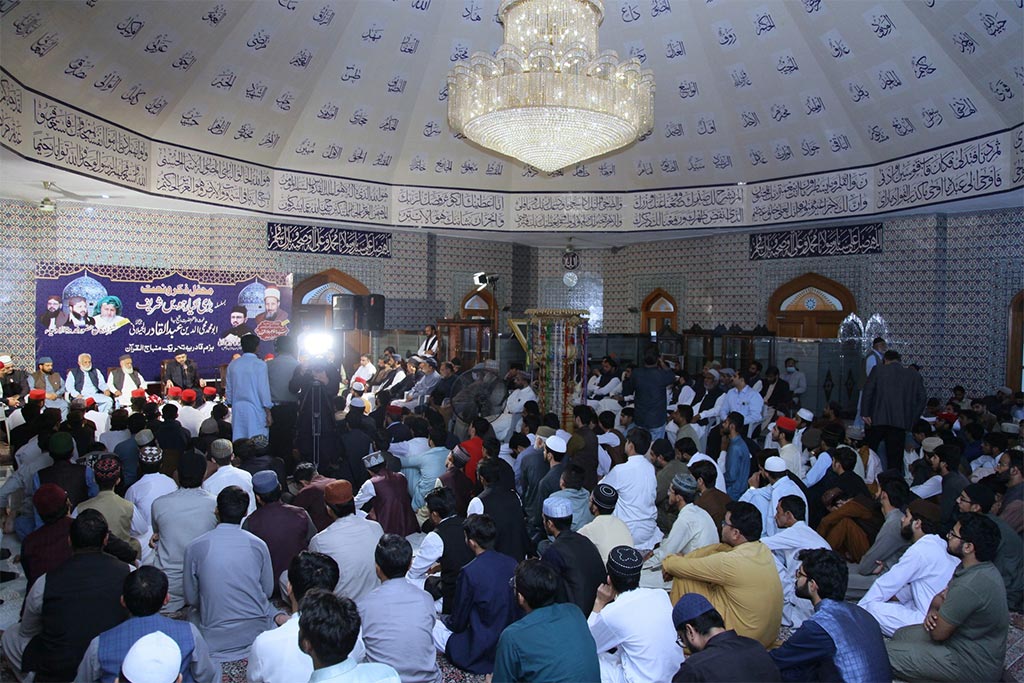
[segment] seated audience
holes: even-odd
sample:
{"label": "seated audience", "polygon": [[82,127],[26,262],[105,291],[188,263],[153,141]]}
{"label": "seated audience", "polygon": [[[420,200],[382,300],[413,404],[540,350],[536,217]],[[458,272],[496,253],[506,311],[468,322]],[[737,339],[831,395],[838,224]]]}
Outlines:
{"label": "seated audience", "polygon": [[176,645],[179,656],[176,672],[183,683],[212,683],[219,676],[210,659],[207,644],[193,623],[173,620],[158,614],[168,599],[168,583],[166,575],[154,566],[143,566],[125,577],[121,600],[131,615],[129,619],[92,639],[79,666],[75,681],[88,683],[113,680],[118,677],[122,663],[131,647],[141,638],[152,633],[163,633]]}
{"label": "seated audience", "polygon": [[309,679],[310,683],[326,683],[347,681],[373,683],[402,683],[398,673],[390,666],[378,663],[360,663],[352,654],[359,635],[361,623],[355,603],[350,599],[337,596],[327,590],[315,589],[307,593],[300,604],[300,611],[298,640],[300,649],[311,658],[314,670]]}
{"label": "seated audience", "polygon": [[694,463],[691,458],[690,470],[697,482],[697,496],[695,504],[705,510],[712,518],[716,524],[716,528],[720,528],[725,516],[726,505],[732,500],[723,488],[718,488],[717,482],[724,479],[715,463],[708,461],[698,461]]}
{"label": "seated audience", "polygon": [[138,540],[144,531],[145,525],[143,518],[134,505],[117,494],[115,490],[122,482],[122,465],[118,458],[106,454],[95,463],[93,470],[99,491],[95,496],[84,501],[72,510],[72,517],[78,516],[82,511],[90,509],[99,511],[105,519],[110,533],[131,546],[138,557],[142,553]]}
{"label": "seated audience", "polygon": [[672,679],[673,683],[686,683],[702,681],[716,681],[742,683],[753,681],[770,683],[782,681],[778,668],[763,646],[755,640],[739,635],[733,630],[726,630],[722,617],[704,595],[689,593],[680,597],[673,609],[673,623],[681,643],[692,653],[684,661]]}
{"label": "seated audience", "polygon": [[672,625],[672,605],[664,590],[639,587],[644,556],[637,550],[627,546],[619,546],[611,550],[606,565],[608,580],[599,587],[588,622],[597,649],[602,681],[644,682],[657,683],[669,680],[683,659],[683,651],[675,641]]}
{"label": "seated audience", "polygon": [[436,621],[433,630],[433,640],[438,651],[444,653],[455,667],[477,674],[488,674],[493,672],[498,639],[502,631],[518,617],[518,606],[509,585],[517,563],[514,559],[493,549],[497,538],[497,527],[488,515],[469,515],[464,524],[465,541],[475,556],[459,573],[452,614]]}
{"label": "seated audience", "polygon": [[940,512],[937,504],[918,499],[910,504],[902,519],[901,534],[912,543],[895,565],[877,579],[858,604],[878,620],[884,635],[890,636],[901,627],[922,622],[932,598],[945,587],[953,573],[957,563],[946,551],[946,544],[938,534]]}
{"label": "seated audience", "polygon": [[363,598],[358,605],[362,626],[362,637],[365,647],[366,661],[389,665],[397,671],[404,683],[441,683],[441,676],[432,639],[434,620],[434,602],[429,594],[405,579],[412,562],[412,547],[405,538],[394,534],[385,534],[378,542],[374,555],[377,573],[382,583]]}
{"label": "seated audience", "polygon": [[961,516],[948,536],[947,551],[960,561],[949,584],[931,600],[927,613],[920,622],[900,628],[886,645],[894,677],[901,680],[954,681],[1001,681],[1006,653],[1009,618],[1003,581],[993,563],[999,542],[999,529],[993,521],[979,513],[969,513]]}
{"label": "seated audience", "polygon": [[424,581],[424,587],[440,605],[440,613],[449,615],[453,609],[457,579],[462,568],[475,557],[465,542],[463,527],[465,519],[457,514],[455,497],[449,488],[438,487],[426,496],[426,506],[429,511],[428,523],[434,527],[424,538],[408,572],[408,578],[412,581]]}
{"label": "seated audience", "polygon": [[803,550],[798,555],[801,566],[796,575],[795,591],[799,597],[809,600],[814,610],[788,640],[769,654],[781,671],[783,681],[862,681],[866,683],[889,683],[892,679],[884,642],[877,622],[860,607],[844,601],[848,571],[845,561],[834,551],[823,548]]}
{"label": "seated audience", "polygon": [[722,526],[722,543],[699,549],[684,557],[670,556],[662,561],[664,579],[673,579],[671,597],[677,601],[684,593],[699,593],[708,598],[729,625],[739,634],[754,638],[767,648],[776,640],[781,623],[783,603],[782,587],[771,551],[761,541],[761,514],[752,504],[735,501],[729,503]]}
{"label": "seated audience", "polygon": [[751,503],[762,513],[763,537],[770,537],[779,531],[775,519],[775,514],[779,501],[783,497],[789,495],[797,496],[806,502],[805,494],[790,476],[785,461],[777,455],[777,451],[768,449],[758,452],[756,459],[760,470],[749,478],[750,488],[740,497],[742,501]]}
{"label": "seated audience", "polygon": [[379,523],[384,532],[404,536],[415,533],[419,530],[406,477],[402,473],[392,471],[386,467],[384,454],[379,450],[362,457],[363,464],[370,476],[364,482],[353,500],[357,510],[368,509],[368,517]]}
{"label": "seated audience", "polygon": [[619,545],[633,546],[632,535],[624,522],[613,514],[618,500],[618,493],[613,487],[604,483],[598,483],[590,497],[590,511],[594,517],[593,521],[581,528],[578,533],[587,538],[596,546],[602,559],[602,564],[607,561],[607,557],[611,549]]}
{"label": "seated audience", "polygon": [[543,515],[545,530],[550,538],[554,539],[542,554],[541,559],[555,569],[559,576],[558,602],[569,602],[578,606],[585,617],[589,616],[599,585],[603,584],[606,577],[604,563],[599,552],[593,542],[571,529],[573,518],[572,506],[568,500],[551,495],[543,504]]}
{"label": "seated audience", "polygon": [[995,500],[995,494],[987,487],[981,484],[969,484],[961,493],[958,499],[959,513],[981,513],[996,524],[1000,533],[1000,539],[996,554],[992,561],[1000,573],[1006,586],[1008,607],[1012,611],[1020,613],[1022,609],[1022,587],[1024,587],[1024,572],[1021,571],[1024,561],[1022,557],[1024,541],[1004,520],[990,512]]}
{"label": "seated audience", "polygon": [[595,644],[586,621],[575,605],[555,601],[560,580],[553,569],[544,562],[530,559],[522,562],[516,568],[513,583],[517,601],[525,616],[506,627],[499,637],[492,683],[517,683],[521,681],[544,681],[552,683],[571,683],[600,680],[600,671]]}
{"label": "seated audience", "polygon": [[557,497],[564,498],[570,502],[572,507],[572,530],[576,531],[592,521],[593,515],[590,511],[590,491],[583,487],[584,469],[575,463],[570,463],[562,473],[560,481],[560,490],[553,492],[550,497]]}
{"label": "seated audience", "polygon": [[694,504],[697,494],[697,481],[690,473],[684,472],[675,476],[670,485],[668,497],[668,508],[674,512],[674,522],[667,537],[646,557],[641,582],[642,587],[670,589],[670,585],[662,579],[661,564],[664,558],[674,554],[685,555],[697,549],[719,542],[719,529],[711,517],[705,510]]}
{"label": "seated audience", "polygon": [[270,470],[263,470],[253,475],[253,487],[257,502],[257,510],[246,518],[240,527],[264,541],[270,554],[276,594],[278,594],[278,580],[287,569],[295,556],[308,547],[309,542],[317,533],[312,521],[306,511],[301,508],[283,503],[281,499],[282,492],[277,474]]}
{"label": "seated audience", "polygon": [[245,491],[249,499],[246,516],[251,515],[256,509],[255,497],[253,493],[251,473],[232,464],[232,457],[234,453],[234,447],[231,441],[227,439],[217,439],[211,443],[207,454],[209,459],[215,467],[212,473],[207,476],[202,485],[203,489],[207,491],[216,497],[225,488],[229,486],[236,486]]}
{"label": "seated audience", "polygon": [[306,510],[319,532],[327,528],[331,522],[324,499],[324,488],[334,480],[319,474],[312,463],[299,463],[295,468],[292,477],[299,489],[290,503]]}
{"label": "seated audience", "polygon": [[334,520],[328,528],[314,536],[309,543],[309,550],[327,554],[336,561],[340,569],[340,579],[334,592],[357,602],[364,596],[379,585],[372,554],[384,530],[377,522],[363,518],[356,514],[352,484],[346,480],[336,480],[325,487],[324,494],[329,513]]}
{"label": "seated audience", "polygon": [[1003,497],[999,515],[1017,534],[1024,534],[1024,450],[1017,448],[1006,451],[1000,455],[996,469],[1002,481],[1006,484],[1007,489]]}
{"label": "seated audience", "polygon": [[618,499],[614,514],[618,517],[629,527],[636,548],[646,551],[653,549],[663,536],[656,523],[657,511],[655,504],[657,484],[655,468],[648,458],[651,442],[651,435],[646,429],[635,428],[627,435],[625,450],[627,461],[613,468],[601,481],[617,489]]}
{"label": "seated audience", "polygon": [[656,472],[656,496],[655,503],[657,510],[656,523],[663,534],[668,534],[676,517],[676,510],[670,509],[668,499],[672,480],[679,474],[688,473],[688,467],[677,455],[671,441],[664,437],[653,442],[651,446],[651,453]]}
{"label": "seated audience", "polygon": [[878,496],[884,521],[873,542],[861,558],[860,563],[849,565],[849,577],[846,599],[859,600],[873,584],[878,576],[896,564],[909,545],[909,541],[902,536],[902,517],[911,497],[909,487],[901,477],[884,482],[881,487]]}
{"label": "seated audience", "polygon": [[185,601],[194,611],[202,634],[209,645],[211,658],[215,663],[239,660],[245,658],[255,637],[273,626],[274,611],[269,602],[274,586],[271,559],[265,543],[239,526],[245,516],[249,495],[238,486],[227,486],[217,496],[218,526],[195,539],[186,548],[183,564],[183,588]]}
{"label": "seated audience", "polygon": [[176,491],[178,486],[173,479],[160,471],[163,460],[163,452],[160,446],[152,445],[140,449],[139,464],[140,477],[125,493],[125,499],[135,506],[141,526],[134,537],[140,545],[142,552],[140,560],[143,564],[151,563],[152,549],[150,545],[153,530],[151,514],[153,502],[160,497]]}
{"label": "seated audience", "polygon": [[72,556],[59,566],[37,579],[25,599],[20,623],[5,630],[1,641],[3,653],[16,672],[34,673],[37,681],[69,681],[74,679],[79,664],[93,638],[125,620],[128,615],[120,600],[123,584],[132,567],[102,551],[109,531],[103,515],[98,510],[85,510],[71,523],[70,536]]}
{"label": "seated audience", "polygon": [[795,580],[800,567],[799,553],[806,549],[829,548],[828,542],[806,524],[806,505],[803,499],[796,496],[785,496],[778,502],[775,517],[779,532],[772,536],[763,538],[762,541],[772,552],[782,585],[784,602],[783,609],[782,626],[789,628],[797,628],[812,612],[812,605],[806,597],[795,593]]}

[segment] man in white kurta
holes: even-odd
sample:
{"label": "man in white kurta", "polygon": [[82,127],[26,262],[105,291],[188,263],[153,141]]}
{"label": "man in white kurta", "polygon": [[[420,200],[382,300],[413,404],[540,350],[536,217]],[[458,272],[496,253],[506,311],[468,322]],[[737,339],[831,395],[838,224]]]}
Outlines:
{"label": "man in white kurta", "polygon": [[507,442],[512,433],[517,427],[522,415],[523,407],[527,401],[537,401],[536,393],[530,385],[528,376],[521,372],[515,376],[516,388],[511,391],[506,401],[504,411],[492,424],[495,436],[501,442]]}
{"label": "man in white kurta", "polygon": [[758,487],[750,487],[739,500],[752,503],[761,512],[763,525],[762,538],[770,536],[778,532],[775,513],[779,500],[783,497],[789,495],[798,496],[807,505],[806,497],[802,490],[788,475],[785,461],[780,456],[773,456],[766,459],[762,472],[763,476],[768,478],[770,485]]}
{"label": "man in white kurta", "polygon": [[813,605],[809,599],[798,597],[795,592],[796,573],[801,564],[797,554],[804,549],[830,548],[829,543],[806,524],[806,502],[796,496],[786,496],[781,499],[776,508],[775,519],[779,531],[771,536],[763,538],[762,541],[772,552],[783,589],[783,606],[782,625],[796,630],[813,612]]}
{"label": "man in white kurta", "polygon": [[156,444],[140,448],[140,478],[127,489],[124,498],[133,504],[141,520],[139,533],[132,536],[139,542],[142,551],[139,559],[142,564],[152,564],[153,550],[150,546],[150,540],[153,534],[151,507],[154,500],[177,490],[178,486],[173,479],[159,471],[162,460],[162,451]]}
{"label": "man in white kurta", "polygon": [[664,558],[673,554],[686,554],[700,548],[720,542],[718,527],[708,513],[702,508],[694,504],[697,494],[697,482],[691,473],[679,473],[673,478],[669,488],[668,503],[670,509],[677,510],[678,514],[668,535],[644,562],[644,571],[641,577],[641,586],[666,590],[671,589],[671,582],[663,579],[661,568],[661,563]]}
{"label": "man in white kurta", "polygon": [[858,604],[876,618],[884,635],[891,637],[896,630],[905,626],[922,624],[934,596],[946,588],[960,560],[947,553],[947,542],[935,533],[925,533],[937,529],[940,517],[939,505],[923,500],[915,500],[908,508],[903,518],[901,532],[905,538],[909,532],[914,541],[901,558],[890,570],[880,575]]}
{"label": "man in white kurta", "polygon": [[602,683],[659,683],[671,680],[684,658],[682,649],[676,642],[676,635],[672,620],[672,604],[665,590],[638,587],[643,561],[641,552],[627,546],[612,548],[606,563],[608,582],[600,586],[588,624],[598,652]]}
{"label": "man in white kurta", "polygon": [[618,500],[613,514],[623,521],[629,529],[637,548],[645,551],[653,549],[663,536],[656,523],[657,510],[655,502],[657,485],[655,469],[646,452],[638,454],[632,438],[627,438],[625,452],[628,457],[626,462],[616,466],[603,478],[601,483],[607,484],[618,492]]}
{"label": "man in white kurta", "polygon": [[265,361],[256,356],[255,351],[259,343],[259,338],[254,335],[245,335],[242,340],[243,355],[230,362],[227,370],[225,400],[232,410],[232,440],[250,438],[258,434],[269,437],[270,412],[273,405],[271,398],[268,371]]}

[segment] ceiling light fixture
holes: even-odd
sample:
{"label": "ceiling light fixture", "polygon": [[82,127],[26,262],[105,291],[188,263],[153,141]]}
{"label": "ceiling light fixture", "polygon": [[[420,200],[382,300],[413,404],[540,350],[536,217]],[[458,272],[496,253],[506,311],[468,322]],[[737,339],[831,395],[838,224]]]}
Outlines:
{"label": "ceiling light fixture", "polygon": [[39,202],[38,206],[38,210],[44,213],[51,213],[55,212],[56,208],[56,204],[51,198],[47,197]]}
{"label": "ceiling light fixture", "polygon": [[643,69],[635,57],[621,63],[615,51],[598,52],[598,29],[604,14],[602,0],[502,0],[497,11],[504,27],[504,41],[493,56],[477,52],[465,63],[456,64],[448,74],[449,124],[454,131],[487,148],[522,161],[542,171],[552,172],[628,145],[653,127],[654,72]]}

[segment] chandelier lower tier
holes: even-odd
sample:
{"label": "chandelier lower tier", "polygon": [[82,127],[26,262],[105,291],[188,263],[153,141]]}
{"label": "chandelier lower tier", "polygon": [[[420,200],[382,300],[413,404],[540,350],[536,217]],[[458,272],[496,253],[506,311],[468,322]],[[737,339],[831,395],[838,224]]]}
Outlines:
{"label": "chandelier lower tier", "polygon": [[650,130],[653,124],[654,79],[651,71],[642,69],[638,59],[621,62],[614,51],[597,52],[597,29],[604,17],[601,0],[503,0],[498,10],[504,26],[504,42],[493,56],[476,52],[467,63],[455,64],[448,76],[449,123],[453,130],[482,146],[519,160],[548,173],[626,146]]}

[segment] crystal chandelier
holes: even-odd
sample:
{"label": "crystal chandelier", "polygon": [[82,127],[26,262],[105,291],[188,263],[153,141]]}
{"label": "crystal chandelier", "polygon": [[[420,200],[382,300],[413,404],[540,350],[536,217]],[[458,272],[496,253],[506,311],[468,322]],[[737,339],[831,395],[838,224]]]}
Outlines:
{"label": "crystal chandelier", "polygon": [[467,63],[455,64],[448,76],[449,121],[451,128],[479,145],[520,160],[547,173],[626,146],[653,128],[654,72],[643,69],[635,57],[621,63],[615,51],[598,52],[598,28],[604,15],[602,0],[501,0],[498,13],[504,27],[504,42],[492,56],[475,52]]}

